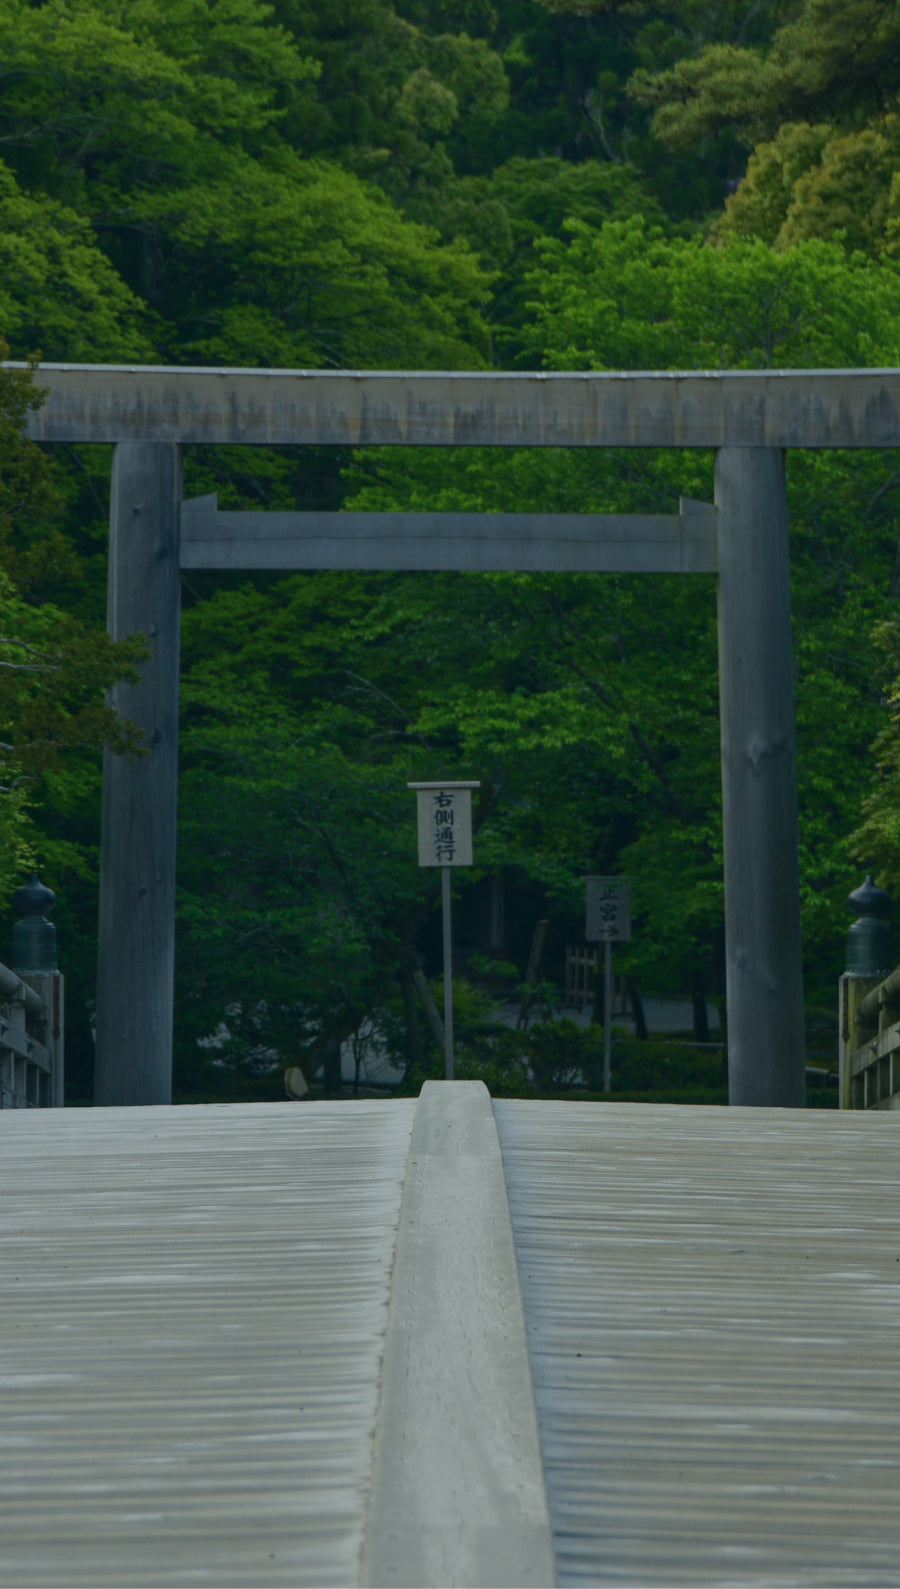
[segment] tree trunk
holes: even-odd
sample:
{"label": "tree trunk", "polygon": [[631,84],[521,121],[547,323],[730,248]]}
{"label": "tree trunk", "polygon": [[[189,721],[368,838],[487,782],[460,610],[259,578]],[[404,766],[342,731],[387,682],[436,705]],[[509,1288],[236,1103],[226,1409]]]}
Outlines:
{"label": "tree trunk", "polygon": [[409,1058],[407,1066],[407,1075],[413,1067],[424,1070],[424,1057],[421,1030],[415,996],[412,968],[414,961],[414,952],[405,945],[401,950],[399,965],[400,978],[406,1024],[409,1042]]}
{"label": "tree trunk", "polygon": [[693,1032],[695,1042],[707,1044],[710,1040],[710,1034],[708,1020],[705,983],[701,972],[695,970],[692,980]]}
{"label": "tree trunk", "polygon": [[440,1053],[443,1056],[445,1049],[445,1039],[444,1026],[436,1006],[428,983],[424,973],[419,967],[412,972],[412,979],[415,987],[418,992]]}
{"label": "tree trunk", "polygon": [[342,1095],[341,1042],[337,1036],[331,1036],[326,1039],[324,1047],[323,1073],[324,1091],[326,1097],[334,1097]]}
{"label": "tree trunk", "polygon": [[594,974],[594,982],[591,1018],[591,1024],[603,1025],[605,1009],[605,995],[603,965],[601,952],[598,948],[597,955],[597,967]]}
{"label": "tree trunk", "polygon": [[648,1031],[644,1014],[642,1001],[639,991],[632,980],[628,979],[627,986],[632,1008],[632,1013],[635,1025],[635,1037],[641,1041],[648,1039]]}

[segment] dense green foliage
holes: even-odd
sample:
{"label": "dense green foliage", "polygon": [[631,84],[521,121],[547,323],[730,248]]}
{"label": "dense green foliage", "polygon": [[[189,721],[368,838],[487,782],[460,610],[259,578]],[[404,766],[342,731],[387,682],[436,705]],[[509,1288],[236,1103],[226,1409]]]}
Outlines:
{"label": "dense green foliage", "polygon": [[[17,359],[357,367],[677,368],[900,364],[897,4],[874,0],[626,0],[271,0],[4,0],[0,10],[0,329]],[[507,985],[521,978],[534,918],[550,915],[556,948],[579,937],[585,872],[627,871],[635,882],[636,937],[620,963],[644,990],[724,993],[714,588],[704,578],[334,576],[185,578],[177,1062],[181,1095],[272,1087],[286,1062],[332,1074],[339,1043],[373,1028],[411,1075],[435,1059],[411,973],[432,954],[435,877],[416,869],[408,778],[451,774],[481,778],[475,870],[459,883],[468,949],[481,949],[484,878],[504,875],[517,902]],[[33,855],[61,896],[74,1090],[89,1094],[100,743],[128,752],[130,732],[103,708],[102,690],[139,657],[102,639],[108,449],[56,449],[48,461],[20,440],[33,392],[25,375],[6,373],[0,399],[1,875],[8,893]],[[897,597],[900,581],[897,458],[869,453],[790,456],[804,925],[813,1002],[827,1003],[840,956],[846,894],[869,857],[900,885]],[[188,449],[185,494],[218,491],[222,505],[571,511],[673,511],[680,495],[710,499],[713,460],[699,453],[266,450]],[[485,1043],[484,1012],[472,1020],[470,1051],[483,1068],[503,1058]]]}
{"label": "dense green foliage", "polygon": [[704,138],[735,139],[753,152],[746,172],[717,227],[720,232],[759,236],[784,247],[809,237],[841,238],[849,244],[872,250],[896,247],[899,193],[895,176],[900,145],[900,6],[891,0],[798,0],[774,8],[772,36],[759,41],[712,42],[664,71],[639,73],[632,86],[641,103],[656,107],[654,131],[670,148],[696,147]]}
{"label": "dense green foliage", "polygon": [[81,858],[35,822],[36,813],[95,793],[92,762],[79,764],[78,753],[106,746],[121,754],[140,754],[136,732],[106,705],[103,692],[119,680],[134,681],[147,650],[142,636],[112,643],[102,629],[86,625],[52,597],[56,591],[78,585],[80,568],[57,524],[59,507],[45,454],[22,435],[28,415],[42,400],[33,369],[0,369],[0,763],[0,886],[7,898],[38,850],[59,867]]}

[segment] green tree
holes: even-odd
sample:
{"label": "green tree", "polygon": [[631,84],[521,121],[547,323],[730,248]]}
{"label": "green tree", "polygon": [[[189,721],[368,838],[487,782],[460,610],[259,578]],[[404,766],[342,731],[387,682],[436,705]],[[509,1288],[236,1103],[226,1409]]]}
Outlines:
{"label": "green tree", "polygon": [[[860,258],[895,248],[895,8],[833,0],[535,4],[530,0],[337,0],[145,0],[129,10],[110,0],[9,0],[0,21],[5,70],[0,85],[0,308],[18,356],[292,365],[602,368],[898,363],[895,268]],[[313,1062],[376,1007],[391,1020],[428,906],[427,884],[410,866],[404,780],[440,769],[481,776],[478,863],[525,877],[575,923],[583,871],[632,867],[642,916],[632,967],[680,984],[697,969],[716,979],[721,892],[713,594],[707,581],[311,576],[289,580],[192,577],[185,593],[185,815],[182,829],[179,1000],[185,1016],[184,1079],[214,1052],[195,1041],[225,1028],[241,1084],[274,1053]],[[840,835],[858,824],[862,751],[880,723],[881,695],[860,639],[896,597],[898,528],[895,459],[791,456],[805,922],[810,942],[827,943],[849,874]],[[83,874],[77,954],[88,940],[97,840],[97,763],[102,660],[88,649],[71,668],[60,645],[95,635],[103,607],[107,451],[59,449],[52,463],[59,505],[18,518],[3,555],[5,631],[23,643],[7,671],[9,786],[31,793],[34,845]],[[710,496],[711,458],[670,453],[369,453],[187,451],[187,494],[216,489],[229,505],[673,511],[679,495]],[[751,153],[749,169],[706,248],[696,238]],[[379,803],[392,814],[381,849],[370,813]],[[349,832],[375,857],[362,876]],[[235,1011],[235,985],[262,990]]]}
{"label": "green tree", "polygon": [[95,751],[106,745],[118,753],[135,754],[140,750],[136,731],[106,704],[105,693],[118,680],[134,681],[146,651],[142,637],[113,644],[103,630],[90,629],[41,595],[47,582],[58,583],[61,577],[77,578],[78,570],[67,544],[55,526],[58,505],[46,456],[23,435],[29,413],[44,401],[32,365],[18,369],[0,366],[0,889],[8,892],[19,882],[23,865],[48,852],[31,810],[54,779],[70,780],[73,768],[64,765],[72,752]]}
{"label": "green tree", "polygon": [[459,8],[396,6],[388,0],[365,0],[364,4],[337,5],[319,0],[277,0],[276,14],[296,40],[322,64],[313,94],[295,105],[285,122],[285,135],[295,148],[336,160],[362,177],[378,183],[403,208],[434,195],[457,167],[478,161],[508,107],[509,85],[502,57],[492,45],[496,19],[490,7],[475,8],[464,18]]}
{"label": "green tree", "polygon": [[146,358],[151,351],[142,303],[126,285],[100,247],[87,219],[65,204],[46,195],[23,192],[11,170],[0,161],[0,317],[7,339],[20,351],[39,347],[47,361],[101,361],[115,347],[124,360]]}
{"label": "green tree", "polygon": [[312,89],[318,67],[260,0],[178,0],[174,6],[149,0],[126,14],[106,0],[52,0],[40,7],[13,0],[0,22],[6,72],[0,96],[0,134],[9,171],[0,175],[0,195],[11,274],[9,332],[14,347],[25,353],[35,332],[45,356],[143,358],[282,364],[392,362],[401,345],[414,347],[421,362],[478,363],[486,282],[464,247],[442,247],[433,232],[405,220],[382,194],[352,173],[294,147],[287,133]]}
{"label": "green tree", "polygon": [[[412,724],[484,778],[502,777],[509,804],[498,802],[486,842],[495,863],[524,867],[573,905],[582,871],[627,868],[634,874],[642,931],[630,952],[633,969],[680,985],[697,970],[711,981],[721,974],[721,851],[713,589],[703,579],[497,578],[449,582],[436,606],[423,585],[400,605],[391,587],[370,618],[373,637],[391,635],[408,653],[450,659],[440,687],[420,661],[417,686],[430,685]],[[633,220],[572,228],[570,244],[548,241],[532,281],[531,349],[555,368],[769,367],[895,363],[900,276],[894,267],[847,256],[839,246],[814,241],[778,254],[755,240],[717,248],[667,237]],[[855,824],[865,786],[863,747],[878,723],[879,697],[860,640],[895,599],[898,513],[896,460],[890,455],[789,455],[804,920],[811,967],[838,932],[850,878],[843,837]],[[678,495],[712,498],[712,459],[706,454],[596,452],[368,454],[355,464],[356,506],[539,511],[675,511]]]}
{"label": "green tree", "polygon": [[849,246],[876,253],[895,240],[898,197],[895,183],[898,149],[900,6],[880,0],[804,0],[786,7],[770,40],[758,44],[712,43],[661,71],[644,70],[634,77],[631,89],[642,104],[655,108],[653,131],[669,148],[699,148],[708,138],[737,138],[751,155],[747,169],[717,228],[723,234],[756,235],[783,247],[809,237],[844,238]]}
{"label": "green tree", "polygon": [[202,603],[186,614],[182,739],[182,815],[179,869],[178,1042],[175,1080],[185,1090],[224,1081],[230,1087],[265,1086],[265,1075],[292,1062],[311,1076],[321,1064],[333,1068],[340,1042],[400,998],[403,952],[426,908],[415,855],[414,804],[405,783],[415,773],[417,739],[407,737],[400,705],[357,667],[365,664],[365,646],[355,638],[385,582],[383,577],[312,575],[284,578],[269,592],[247,585]]}
{"label": "green tree", "polygon": [[[182,316],[169,355],[205,363],[244,363],[294,367],[374,367],[404,364],[458,368],[480,363],[487,345],[482,312],[488,285],[474,256],[463,246],[440,246],[433,231],[403,219],[378,191],[337,167],[301,161],[285,151],[274,170],[261,170],[253,160],[233,161],[220,181],[207,181],[175,193],[160,192],[144,202],[144,214],[169,241],[171,278],[177,277]],[[227,268],[209,266],[225,257]]]}
{"label": "green tree", "polygon": [[224,1082],[228,1090],[254,1090],[289,1064],[299,1065],[310,1079],[322,1065],[332,1075],[341,1043],[381,1007],[398,973],[398,924],[415,900],[418,882],[413,845],[409,843],[410,796],[394,767],[351,756],[265,692],[219,697],[195,681],[186,695],[190,725],[184,740],[178,926],[178,1003],[176,1085],[187,1092]]}

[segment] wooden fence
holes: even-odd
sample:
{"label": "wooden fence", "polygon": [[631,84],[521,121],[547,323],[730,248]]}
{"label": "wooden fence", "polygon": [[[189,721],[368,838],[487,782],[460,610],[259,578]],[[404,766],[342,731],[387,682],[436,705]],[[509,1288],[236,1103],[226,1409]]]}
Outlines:
{"label": "wooden fence", "polygon": [[[565,1006],[583,1008],[585,1004],[593,1001],[596,975],[602,973],[603,959],[602,950],[566,947]],[[626,1015],[628,1010],[628,993],[625,978],[613,975],[612,1013]]]}
{"label": "wooden fence", "polygon": [[839,1086],[840,1107],[854,1109],[900,1109],[900,967],[886,978],[878,983],[858,975],[846,974],[840,978]]}
{"label": "wooden fence", "polygon": [[57,972],[35,974],[26,981],[0,962],[0,1109],[19,1108],[63,1107],[63,977]]}

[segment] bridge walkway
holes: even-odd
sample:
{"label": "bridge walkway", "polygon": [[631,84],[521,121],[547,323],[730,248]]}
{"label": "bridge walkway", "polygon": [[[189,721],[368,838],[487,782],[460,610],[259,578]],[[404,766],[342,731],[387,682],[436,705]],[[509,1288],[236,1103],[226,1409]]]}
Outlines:
{"label": "bridge walkway", "polygon": [[0,1586],[131,1586],[420,1584],[879,1585],[900,1581],[900,1380],[897,1375],[900,1269],[896,1126],[892,1115],[491,1101],[479,1083],[432,1084],[417,1101],[9,1112],[0,1117]]}
{"label": "bridge walkway", "polygon": [[900,1517],[894,1501],[900,1470],[900,1205],[896,1196],[900,1141],[890,1117],[833,1112],[497,1101],[495,1106],[515,1234],[560,1584],[881,1586],[900,1582]]}

